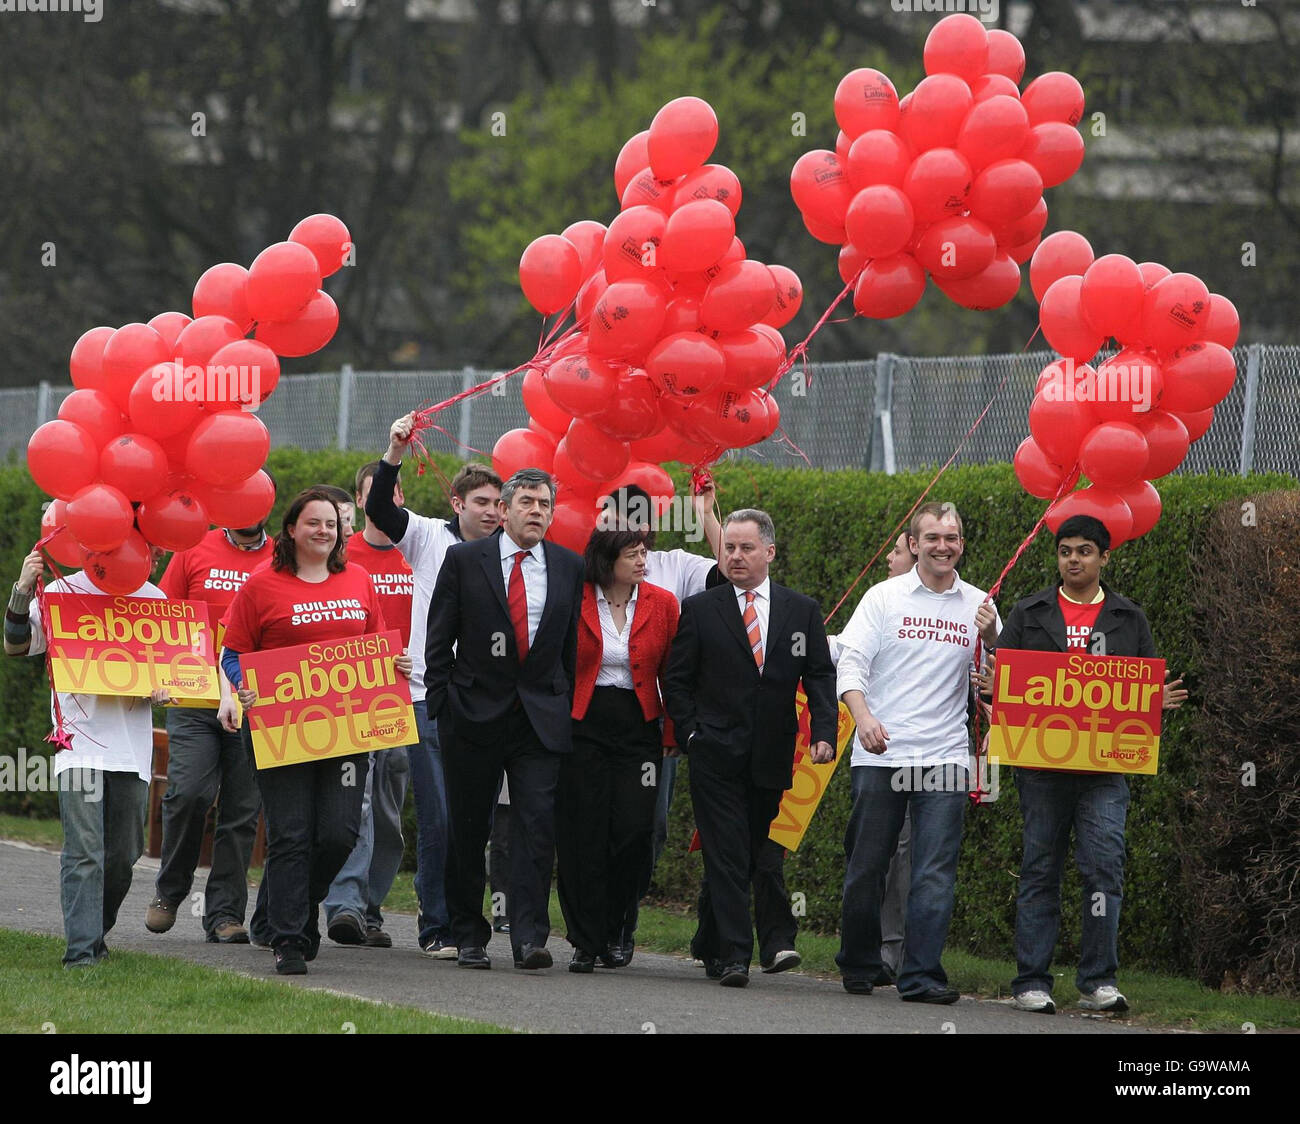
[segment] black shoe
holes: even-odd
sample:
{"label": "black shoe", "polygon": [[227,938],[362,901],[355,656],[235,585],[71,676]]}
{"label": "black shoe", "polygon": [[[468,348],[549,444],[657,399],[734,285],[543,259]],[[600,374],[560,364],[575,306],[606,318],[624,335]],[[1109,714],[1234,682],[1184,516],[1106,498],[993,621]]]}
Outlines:
{"label": "black shoe", "polygon": [[747,986],[749,980],[747,967],[744,963],[734,962],[721,967],[720,985],[724,987],[741,988]]}
{"label": "black shoe", "polygon": [[875,975],[871,981],[875,987],[896,987],[896,976],[887,968],[882,967]]}
{"label": "black shoe", "polygon": [[632,961],[634,950],[634,944],[630,939],[624,944],[611,944],[601,959],[606,960],[605,967],[616,968],[626,967]]}
{"label": "black shoe", "polygon": [[366,944],[366,935],[364,926],[356,917],[348,913],[341,913],[328,926],[327,932],[330,939],[338,944],[355,946]]}
{"label": "black shoe", "polygon": [[490,969],[491,961],[484,947],[463,947],[459,949],[456,962],[459,967],[477,969]]}
{"label": "black shoe", "polygon": [[598,965],[604,968],[613,969],[623,966],[621,959],[621,949],[612,945],[606,948],[597,954]]}
{"label": "black shoe", "polygon": [[719,961],[715,960],[706,960],[704,963],[706,978],[710,980],[721,980],[723,973],[723,967]]}
{"label": "black shoe", "polygon": [[392,937],[379,926],[367,926],[364,942],[367,947],[388,949],[392,947]]}
{"label": "black shoe", "polygon": [[899,995],[903,1001],[945,1005],[956,1003],[960,998],[960,993],[950,988],[933,987],[921,992]]}
{"label": "black shoe", "polygon": [[308,972],[306,961],[301,950],[297,946],[287,945],[275,949],[275,966],[277,974],[284,975],[302,975]]}
{"label": "black shoe", "polygon": [[594,973],[596,956],[580,949],[575,948],[568,968],[570,972],[582,974]]}
{"label": "black shoe", "polygon": [[493,932],[507,934],[510,932],[510,927],[508,922],[503,918],[493,920],[492,927]]}
{"label": "black shoe", "polygon": [[514,962],[516,968],[528,970],[536,970],[549,968],[553,966],[552,956],[546,948],[529,944],[525,944],[520,946]]}
{"label": "black shoe", "polygon": [[869,980],[861,978],[844,977],[841,981],[845,991],[857,995],[868,995],[872,994],[873,988],[873,982]]}

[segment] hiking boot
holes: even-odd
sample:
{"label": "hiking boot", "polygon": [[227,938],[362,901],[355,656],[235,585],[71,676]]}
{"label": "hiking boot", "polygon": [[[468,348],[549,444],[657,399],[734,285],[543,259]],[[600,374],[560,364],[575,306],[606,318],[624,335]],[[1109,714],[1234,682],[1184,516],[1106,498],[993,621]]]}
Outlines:
{"label": "hiking boot", "polygon": [[380,926],[366,926],[364,942],[367,947],[380,948],[392,948],[392,937],[384,931]]}
{"label": "hiking boot", "polygon": [[234,921],[225,921],[217,924],[208,934],[206,939],[210,943],[233,944],[249,944],[250,940],[248,932],[242,924]]}
{"label": "hiking boot", "polygon": [[344,945],[362,945],[366,943],[366,932],[361,922],[354,915],[347,913],[341,913],[329,924],[327,932],[330,939],[335,942]]}
{"label": "hiking boot", "polygon": [[161,933],[169,931],[174,925],[176,918],[176,913],[179,903],[169,902],[159,896],[154,898],[147,908],[145,918],[145,926],[150,932]]}

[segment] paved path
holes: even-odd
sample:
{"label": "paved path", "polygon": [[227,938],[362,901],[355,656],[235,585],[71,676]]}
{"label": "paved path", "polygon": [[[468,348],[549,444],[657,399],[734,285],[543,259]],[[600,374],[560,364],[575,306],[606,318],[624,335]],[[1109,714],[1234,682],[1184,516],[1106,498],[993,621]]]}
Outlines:
{"label": "paved path", "polygon": [[[392,950],[341,947],[326,939],[307,976],[288,979],[294,985],[413,1007],[539,1032],[630,1033],[758,1033],[778,1031],[799,1033],[938,1032],[979,1033],[1141,1033],[1109,1018],[1062,1012],[1052,1018],[1015,1012],[1004,1002],[964,998],[950,1008],[901,1003],[893,989],[882,989],[869,997],[848,996],[837,981],[793,973],[768,976],[755,972],[747,989],[733,991],[705,981],[702,970],[687,959],[637,950],[632,966],[578,976],[566,972],[570,946],[554,933],[549,947],[558,965],[548,972],[526,973],[512,968],[509,947],[499,936],[488,949],[495,963],[491,972],[459,970],[453,962],[433,962],[419,953],[413,916],[393,914],[387,927],[395,939]],[[142,918],[151,896],[158,861],[143,858],[108,946],[170,956],[263,979],[276,978],[270,952],[251,947],[204,944],[200,923],[183,908],[174,929],[163,935],[146,931]],[[57,853],[0,840],[0,927],[62,936]],[[358,1004],[357,1026],[364,1027],[365,1004]],[[201,889],[206,872],[200,870],[195,889]]]}

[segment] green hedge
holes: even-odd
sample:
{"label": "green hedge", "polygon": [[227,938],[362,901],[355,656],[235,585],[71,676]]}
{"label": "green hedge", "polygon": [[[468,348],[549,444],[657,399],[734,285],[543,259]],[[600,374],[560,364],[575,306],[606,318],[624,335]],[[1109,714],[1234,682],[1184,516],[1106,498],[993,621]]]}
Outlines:
{"label": "green hedge", "polygon": [[[1186,971],[1189,926],[1175,830],[1195,830],[1185,820],[1183,796],[1192,783],[1190,748],[1201,671],[1193,644],[1194,607],[1188,594],[1190,563],[1210,513],[1225,501],[1297,484],[1290,476],[1212,476],[1170,478],[1160,483],[1165,515],[1153,533],[1116,551],[1106,574],[1115,587],[1145,606],[1161,654],[1186,678],[1194,703],[1167,721],[1159,776],[1134,779],[1121,949],[1124,964]],[[758,505],[773,514],[779,539],[773,579],[815,596],[828,611],[914,502],[932,474],[879,475],[860,471],[822,472],[743,463],[720,465],[715,474],[723,510]],[[1021,829],[1012,770],[1002,771],[1000,799],[968,815],[951,942],[978,953],[1006,955],[1011,947]],[[987,589],[1044,507],[1020,489],[1008,465],[951,468],[929,498],[956,503],[965,520],[966,555],[960,568],[965,579]],[[786,863],[789,889],[806,895],[808,927],[831,932],[838,924],[843,867],[842,839],[849,808],[848,768],[840,767],[800,851]],[[49,728],[47,688],[38,660],[0,660],[0,750],[40,747]],[[10,516],[0,531],[0,580],[9,585],[34,538],[43,499],[21,467],[0,468],[0,499]],[[700,857],[685,853],[691,830],[688,764],[682,764],[668,847],[656,875],[656,892],[664,899],[691,903],[698,885]],[[284,498],[310,483],[329,482],[349,487],[355,469],[376,452],[277,450],[270,459]],[[998,603],[1003,608],[1048,583],[1055,574],[1048,536],[1044,533],[1009,575]],[[436,473],[404,479],[409,507],[423,513],[449,515]],[[1063,899],[1062,956],[1077,955],[1079,883],[1071,866]],[[52,816],[56,806],[48,794],[2,792],[0,810]],[[867,585],[885,576],[882,560],[830,622],[830,632],[842,629]],[[660,546],[679,545],[679,534],[663,533]],[[449,477],[457,462],[440,456],[439,463]]]}

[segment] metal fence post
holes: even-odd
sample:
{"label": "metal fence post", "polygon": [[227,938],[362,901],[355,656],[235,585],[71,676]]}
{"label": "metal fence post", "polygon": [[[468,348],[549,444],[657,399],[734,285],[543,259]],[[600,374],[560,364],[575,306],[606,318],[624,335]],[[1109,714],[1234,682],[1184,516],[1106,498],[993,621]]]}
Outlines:
{"label": "metal fence post", "polygon": [[875,471],[883,471],[891,475],[897,472],[892,415],[892,403],[895,368],[897,357],[890,353],[879,353],[876,359],[875,401],[874,406],[875,422],[880,428],[879,456],[876,452],[876,442],[872,442],[870,462],[867,467]]}
{"label": "metal fence post", "polygon": [[[461,447],[469,447],[472,430],[472,408],[473,398],[464,398],[460,404],[460,412],[458,439]],[[472,366],[464,366],[462,373],[461,393],[467,392],[475,385],[477,372]]]}
{"label": "metal fence post", "polygon": [[46,380],[41,380],[38,387],[36,427],[42,426],[50,418],[50,408],[51,384]]}
{"label": "metal fence post", "polygon": [[350,402],[353,385],[353,369],[350,364],[345,363],[341,368],[339,378],[340,379],[336,436],[336,449],[346,449],[349,434]]}
{"label": "metal fence post", "polygon": [[1253,469],[1257,417],[1262,345],[1255,343],[1247,347],[1247,359],[1246,384],[1244,395],[1242,434],[1239,467],[1239,475],[1248,475]]}

